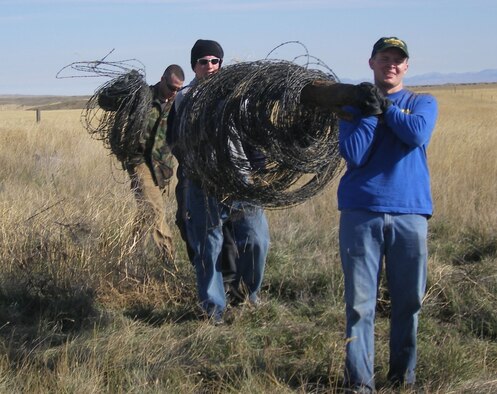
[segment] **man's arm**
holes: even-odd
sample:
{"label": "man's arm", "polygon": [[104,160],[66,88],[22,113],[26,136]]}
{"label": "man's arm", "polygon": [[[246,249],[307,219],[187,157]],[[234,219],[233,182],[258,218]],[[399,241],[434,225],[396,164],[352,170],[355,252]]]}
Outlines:
{"label": "man's arm", "polygon": [[353,106],[359,109],[363,116],[368,116],[377,115],[382,113],[381,104],[379,100],[379,89],[373,84],[368,82],[364,82],[357,85],[338,83],[332,81],[322,80],[316,80],[308,84],[302,89],[300,100],[303,105],[318,107],[335,113],[340,117],[346,119],[350,119],[347,113],[342,111],[342,107],[347,106]]}
{"label": "man's arm", "polygon": [[389,107],[383,116],[387,124],[397,137],[406,144],[413,147],[421,146],[428,143],[434,129],[438,112],[438,106],[435,98],[431,95],[423,94],[421,95],[416,95],[415,100],[411,108],[406,111],[394,105]]}
{"label": "man's arm", "polygon": [[378,116],[360,117],[358,109],[350,109],[351,112],[355,111],[358,115],[351,121],[341,120],[339,123],[339,145],[340,153],[347,163],[348,167],[360,167],[366,163],[371,153],[376,134],[375,132],[378,121]]}

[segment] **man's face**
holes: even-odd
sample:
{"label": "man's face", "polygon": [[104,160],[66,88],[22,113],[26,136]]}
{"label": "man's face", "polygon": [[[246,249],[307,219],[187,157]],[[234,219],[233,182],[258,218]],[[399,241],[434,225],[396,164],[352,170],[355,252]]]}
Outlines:
{"label": "man's face", "polygon": [[197,60],[194,69],[195,74],[198,79],[201,79],[218,71],[220,67],[221,63],[220,59],[215,56],[209,56],[205,56]]}
{"label": "man's face", "polygon": [[178,91],[182,88],[184,81],[179,78],[174,74],[171,74],[170,78],[164,78],[164,86],[163,90],[164,98],[169,100],[170,99],[174,97]]}
{"label": "man's face", "polygon": [[408,69],[408,59],[403,52],[403,51],[397,48],[389,48],[380,52],[379,52],[372,58],[369,61],[370,68],[373,70],[375,83],[379,87],[386,92],[391,93],[402,89],[403,83],[403,78]]}

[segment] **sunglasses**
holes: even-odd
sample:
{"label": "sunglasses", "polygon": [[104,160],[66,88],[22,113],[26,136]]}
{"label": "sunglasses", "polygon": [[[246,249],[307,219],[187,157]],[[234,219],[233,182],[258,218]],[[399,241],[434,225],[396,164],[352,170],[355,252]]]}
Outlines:
{"label": "sunglasses", "polygon": [[221,62],[219,58],[206,59],[200,58],[202,59],[197,59],[197,63],[204,66],[211,62],[212,65],[216,65]]}
{"label": "sunglasses", "polygon": [[177,87],[170,84],[166,82],[166,85],[169,90],[174,93],[178,92],[180,89],[181,91],[181,87]]}

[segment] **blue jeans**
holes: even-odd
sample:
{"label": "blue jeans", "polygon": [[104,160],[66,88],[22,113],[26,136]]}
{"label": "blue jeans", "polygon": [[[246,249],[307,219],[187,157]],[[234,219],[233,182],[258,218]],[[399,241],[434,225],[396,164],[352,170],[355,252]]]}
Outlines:
{"label": "blue jeans", "polygon": [[265,268],[265,264],[269,248],[270,239],[268,222],[262,208],[243,202],[236,202],[231,205],[230,218],[231,216],[231,228],[238,252],[238,257],[236,261],[236,274],[234,282],[235,287],[242,283],[247,287],[249,301],[254,302],[258,299],[258,294],[261,287]]}
{"label": "blue jeans", "polygon": [[375,309],[383,259],[385,263],[386,276],[391,303],[390,354],[388,378],[393,383],[414,383],[415,379],[416,354],[418,317],[426,287],[427,265],[427,218],[421,215],[380,213],[355,210],[341,211],[339,236],[341,257],[345,283],[346,323],[346,338],[345,380],[347,385],[364,385],[374,389],[374,329]]}
{"label": "blue jeans", "polygon": [[250,301],[256,299],[262,282],[269,245],[269,228],[263,209],[243,202],[233,202],[229,205],[220,203],[216,198],[206,195],[202,189],[190,181],[186,195],[186,207],[187,213],[186,230],[189,244],[194,253],[193,262],[196,272],[198,293],[202,308],[210,316],[216,318],[221,316],[226,306],[226,299],[221,268],[223,239],[223,224],[230,219],[232,225],[233,235],[238,248],[237,271],[235,280],[238,284],[241,280],[248,287]]}

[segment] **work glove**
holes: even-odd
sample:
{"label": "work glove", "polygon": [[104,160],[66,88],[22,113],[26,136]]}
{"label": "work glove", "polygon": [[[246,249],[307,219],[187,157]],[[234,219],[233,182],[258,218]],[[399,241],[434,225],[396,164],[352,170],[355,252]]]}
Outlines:
{"label": "work glove", "polygon": [[384,97],[378,87],[371,83],[368,82],[364,82],[356,85],[356,97],[357,107],[360,109],[363,116],[369,116],[378,115],[382,113],[382,106],[384,101]]}
{"label": "work glove", "polygon": [[163,191],[167,188],[174,173],[173,164],[169,157],[169,160],[165,159],[163,161],[157,160],[152,159],[152,163],[153,178],[157,187]]}
{"label": "work glove", "polygon": [[384,113],[385,113],[388,108],[393,104],[391,100],[389,98],[385,97],[381,91],[378,91],[379,96],[378,99],[380,103],[381,112]]}

